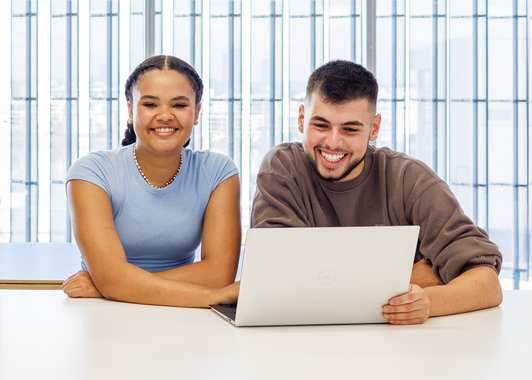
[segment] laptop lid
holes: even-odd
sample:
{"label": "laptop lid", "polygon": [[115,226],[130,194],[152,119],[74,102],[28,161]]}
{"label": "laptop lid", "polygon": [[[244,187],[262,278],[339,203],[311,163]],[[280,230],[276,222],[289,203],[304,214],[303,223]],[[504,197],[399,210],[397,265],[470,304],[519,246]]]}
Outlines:
{"label": "laptop lid", "polygon": [[374,227],[277,228],[251,229],[247,232],[239,297],[236,313],[235,326],[243,326],[375,323],[388,323],[382,316],[382,308],[392,297],[407,292],[419,233],[419,226],[380,226]]}

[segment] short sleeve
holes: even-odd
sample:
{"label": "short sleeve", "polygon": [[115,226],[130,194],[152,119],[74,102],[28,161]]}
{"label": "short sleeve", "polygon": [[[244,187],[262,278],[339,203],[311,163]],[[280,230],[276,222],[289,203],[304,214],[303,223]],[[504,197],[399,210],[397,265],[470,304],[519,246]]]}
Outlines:
{"label": "short sleeve", "polygon": [[94,184],[103,189],[110,197],[114,178],[111,166],[105,156],[102,155],[98,152],[94,152],[80,158],[72,165],[68,171],[66,182],[73,180],[83,180]]}
{"label": "short sleeve", "polygon": [[232,159],[222,154],[208,151],[204,159],[202,167],[204,174],[209,181],[211,193],[215,190],[218,185],[227,179],[235,175],[239,174],[238,168]]}

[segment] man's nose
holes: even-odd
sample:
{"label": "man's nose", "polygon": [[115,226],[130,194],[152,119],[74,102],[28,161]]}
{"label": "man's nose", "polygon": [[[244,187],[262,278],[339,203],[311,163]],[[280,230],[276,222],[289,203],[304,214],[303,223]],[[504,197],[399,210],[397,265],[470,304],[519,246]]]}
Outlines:
{"label": "man's nose", "polygon": [[341,148],[343,145],[343,137],[341,134],[340,130],[336,128],[331,128],[328,133],[327,136],[326,141],[325,141],[327,146],[332,150]]}

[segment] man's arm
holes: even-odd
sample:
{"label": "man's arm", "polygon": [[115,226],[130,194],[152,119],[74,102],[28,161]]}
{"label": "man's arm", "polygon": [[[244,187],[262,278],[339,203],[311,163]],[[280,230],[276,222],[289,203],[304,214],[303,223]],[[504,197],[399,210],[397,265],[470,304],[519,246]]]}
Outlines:
{"label": "man's arm", "polygon": [[434,274],[432,266],[430,260],[426,259],[422,259],[413,265],[412,275],[411,276],[410,283],[420,286],[421,288],[425,288],[431,286],[441,285],[441,283]]}
{"label": "man's arm", "polygon": [[409,292],[400,296],[392,298],[389,303],[383,307],[383,316],[393,324],[416,324],[423,323],[430,317],[448,315],[483,309],[500,305],[502,301],[502,292],[497,274],[491,267],[475,267],[463,273],[444,286],[431,286],[423,289],[416,285],[411,285]]}
{"label": "man's arm", "polygon": [[[495,244],[490,241],[486,232],[474,224],[463,212],[457,200],[450,189],[443,181],[431,182],[420,171],[414,171],[408,175],[415,178],[405,179],[405,184],[412,184],[408,189],[405,205],[409,221],[420,226],[420,253],[430,260],[422,260],[414,265],[411,280],[412,285],[408,293],[391,299],[389,304],[383,307],[384,317],[397,324],[423,323],[429,316],[439,316],[472,311],[499,305],[502,301],[502,293],[497,274],[501,267],[502,255]],[[424,174],[431,174],[427,169]],[[433,271],[431,275],[429,268]]]}
{"label": "man's arm", "polygon": [[251,228],[280,227],[311,227],[310,223],[305,214],[305,210],[301,195],[297,196],[300,191],[292,180],[282,176],[270,173],[258,174],[257,181],[257,188],[252,207],[251,224]]}
{"label": "man's arm", "polygon": [[489,267],[484,266],[470,269],[459,276],[444,286],[436,286],[423,289],[427,292],[431,303],[431,309],[430,316],[439,316],[467,312],[497,306],[501,304],[503,297],[499,279],[496,271]]}

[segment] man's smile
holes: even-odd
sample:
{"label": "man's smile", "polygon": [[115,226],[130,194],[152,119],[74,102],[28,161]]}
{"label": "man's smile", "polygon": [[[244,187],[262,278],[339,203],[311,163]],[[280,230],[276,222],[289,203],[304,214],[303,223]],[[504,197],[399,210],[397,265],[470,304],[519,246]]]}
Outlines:
{"label": "man's smile", "polygon": [[324,151],[320,149],[318,149],[318,150],[323,158],[327,161],[331,163],[336,163],[343,159],[343,158],[348,155],[344,153],[327,153]]}

